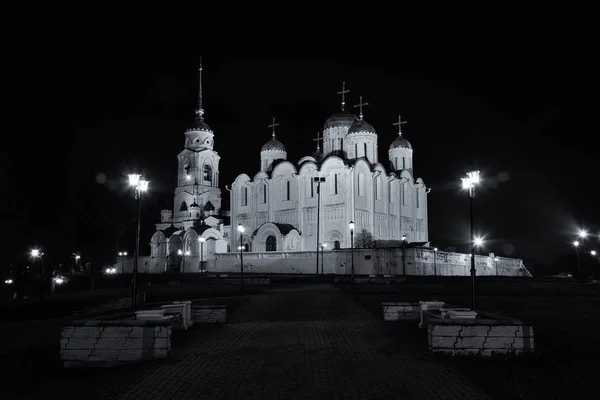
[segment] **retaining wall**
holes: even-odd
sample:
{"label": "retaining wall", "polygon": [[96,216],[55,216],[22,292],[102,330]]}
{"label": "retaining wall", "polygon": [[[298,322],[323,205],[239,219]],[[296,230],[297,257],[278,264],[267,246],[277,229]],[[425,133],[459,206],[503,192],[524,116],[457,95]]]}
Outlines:
{"label": "retaining wall", "polygon": [[111,366],[146,360],[162,359],[167,357],[171,349],[171,322],[167,320],[161,321],[142,321],[133,319],[129,320],[97,320],[72,322],[62,328],[60,343],[60,357],[66,367],[93,366]]}

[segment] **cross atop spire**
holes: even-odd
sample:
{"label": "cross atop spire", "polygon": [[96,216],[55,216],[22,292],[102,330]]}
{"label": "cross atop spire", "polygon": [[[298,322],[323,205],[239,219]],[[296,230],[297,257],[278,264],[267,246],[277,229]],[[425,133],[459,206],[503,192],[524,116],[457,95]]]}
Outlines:
{"label": "cross atop spire", "polygon": [[317,138],[312,140],[317,142],[317,151],[321,150],[320,149],[320,141],[323,141],[323,139],[324,138],[320,137],[320,133],[318,130],[317,134]]}
{"label": "cross atop spire", "polygon": [[341,111],[345,111],[345,94],[350,92],[351,91],[347,90],[346,89],[345,81],[343,81],[342,87],[342,91],[336,93],[341,95]]}
{"label": "cross atop spire", "polygon": [[363,118],[363,106],[369,105],[369,103],[363,103],[362,98],[362,96],[359,96],[359,104],[358,104],[353,107],[359,107],[359,117],[361,121]]}
{"label": "cross atop spire", "polygon": [[398,126],[398,133],[401,137],[402,133],[401,128],[402,124],[406,124],[408,122],[406,121],[402,121],[401,116],[402,115],[398,115],[398,122],[397,122],[392,125],[397,126]]}
{"label": "cross atop spire", "polygon": [[272,121],[273,121],[271,125],[267,126],[271,128],[272,128],[272,137],[275,138],[275,127],[279,125],[280,124],[275,122],[275,117],[273,117]]}
{"label": "cross atop spire", "polygon": [[202,56],[200,56],[200,65],[198,70],[199,72],[199,85],[198,100],[198,104],[197,108],[195,112],[196,114],[199,118],[203,118],[204,112],[203,106],[202,89]]}

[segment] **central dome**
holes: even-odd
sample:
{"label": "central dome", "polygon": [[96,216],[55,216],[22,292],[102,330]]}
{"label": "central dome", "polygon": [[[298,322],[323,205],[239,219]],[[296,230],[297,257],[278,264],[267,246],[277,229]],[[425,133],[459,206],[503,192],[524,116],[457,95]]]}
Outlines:
{"label": "central dome", "polygon": [[367,122],[363,120],[358,120],[353,123],[348,132],[348,134],[357,133],[371,133],[376,134],[375,130],[372,125]]}
{"label": "central dome", "polygon": [[286,152],[285,146],[279,141],[274,137],[271,137],[273,138],[263,145],[261,151],[281,151]]}
{"label": "central dome", "polygon": [[330,116],[326,121],[324,125],[324,129],[335,127],[350,127],[354,122],[358,120],[357,116],[348,112],[342,111],[343,112],[336,113]]}

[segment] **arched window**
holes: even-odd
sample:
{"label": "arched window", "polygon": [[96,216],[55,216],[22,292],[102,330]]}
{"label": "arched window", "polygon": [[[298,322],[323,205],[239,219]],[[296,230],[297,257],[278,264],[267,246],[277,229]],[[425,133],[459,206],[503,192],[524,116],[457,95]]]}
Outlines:
{"label": "arched window", "polygon": [[275,236],[271,235],[267,237],[266,242],[266,251],[276,251],[277,249],[277,242]]}
{"label": "arched window", "polygon": [[203,168],[203,178],[204,182],[212,182],[212,168],[210,165],[206,164]]}
{"label": "arched window", "polygon": [[364,196],[364,195],[365,187],[364,189],[365,183],[364,184],[365,177],[363,173],[360,173],[358,176],[358,195],[360,196]]}
{"label": "arched window", "polygon": [[247,206],[248,204],[248,188],[246,187],[244,187],[242,191],[241,204],[243,206]]}
{"label": "arched window", "polygon": [[334,249],[338,250],[339,248],[340,250],[340,241],[336,240],[334,243]]}
{"label": "arched window", "polygon": [[364,157],[367,158],[367,143],[364,143]]}
{"label": "arched window", "polygon": [[180,209],[181,212],[189,210],[188,209],[187,204],[184,200],[181,204]]}
{"label": "arched window", "polygon": [[375,180],[375,187],[376,195],[376,199],[379,200],[381,199],[381,190],[382,192],[381,183],[381,178],[379,177],[378,176]]}

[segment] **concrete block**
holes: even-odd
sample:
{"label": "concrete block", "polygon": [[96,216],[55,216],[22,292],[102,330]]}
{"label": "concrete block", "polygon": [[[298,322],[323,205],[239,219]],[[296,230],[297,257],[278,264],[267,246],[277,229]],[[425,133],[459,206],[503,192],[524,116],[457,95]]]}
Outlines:
{"label": "concrete block", "polygon": [[154,350],[155,349],[170,349],[171,345],[171,340],[167,338],[156,338],[153,343]]}
{"label": "concrete block", "polygon": [[460,337],[467,337],[480,336],[487,337],[490,327],[487,325],[460,325],[461,328],[459,334]]}
{"label": "concrete block", "polygon": [[61,327],[61,337],[71,337],[74,331],[75,331],[75,327],[71,326]]}
{"label": "concrete block", "polygon": [[450,319],[475,319],[477,315],[477,313],[478,312],[467,309],[449,309],[447,312],[448,316],[449,314]]}
{"label": "concrete block", "polygon": [[66,348],[66,347],[70,340],[70,338],[61,338],[60,341],[60,348],[62,349]]}
{"label": "concrete block", "polygon": [[65,349],[74,350],[91,350],[96,345],[98,338],[89,338],[83,337],[81,338],[71,338],[68,343],[65,347]]}
{"label": "concrete block", "polygon": [[430,333],[430,335],[439,336],[443,336],[458,337],[461,331],[462,327],[461,325],[435,325],[433,324],[428,326],[428,330]]}
{"label": "concrete block", "polygon": [[128,339],[126,338],[112,337],[108,337],[104,338],[104,337],[99,339],[93,348],[96,349],[118,349],[122,348],[125,343],[126,343]]}
{"label": "concrete block", "polygon": [[87,360],[91,354],[92,349],[82,349],[78,350],[72,349],[65,349],[60,352],[61,359],[66,360],[82,360],[87,361]]}
{"label": "concrete block", "polygon": [[502,325],[498,326],[491,326],[488,335],[491,337],[499,336],[502,337],[510,336],[511,337],[516,337],[519,330],[519,326],[517,325]]}
{"label": "concrete block", "polygon": [[458,337],[455,346],[455,348],[460,349],[473,348],[482,349],[485,342],[486,341],[486,337]]}
{"label": "concrete block", "polygon": [[487,337],[483,347],[486,349],[513,349],[515,342],[516,337]]}
{"label": "concrete block", "polygon": [[[130,349],[126,350],[121,350],[119,355],[118,358],[119,361],[139,361],[143,359],[143,350],[139,349],[136,350]],[[154,354],[153,351],[152,354]]]}
{"label": "concrete block", "polygon": [[105,327],[102,333],[102,337],[105,338],[109,338],[113,337],[116,338],[129,337],[133,329],[137,328],[139,327],[131,327],[117,326],[115,327]]}
{"label": "concrete block", "polygon": [[103,327],[99,327],[93,326],[95,327],[85,326],[77,326],[73,332],[72,335],[73,338],[89,338],[96,337],[94,338],[100,337]]}
{"label": "concrete block", "polygon": [[430,346],[433,348],[454,348],[458,340],[459,339],[455,337],[445,336],[438,336],[430,335]]}
{"label": "concrete block", "polygon": [[532,326],[528,325],[519,325],[518,328],[516,335],[518,337],[534,337],[534,331]]}

